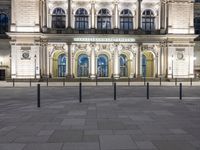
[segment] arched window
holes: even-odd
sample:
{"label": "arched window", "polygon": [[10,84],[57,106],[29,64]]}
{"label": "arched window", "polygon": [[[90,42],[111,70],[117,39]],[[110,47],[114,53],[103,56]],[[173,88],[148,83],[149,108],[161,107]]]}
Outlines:
{"label": "arched window", "polygon": [[142,29],[147,32],[150,32],[155,30],[155,17],[152,10],[145,10],[142,15]]}
{"label": "arched window", "polygon": [[195,17],[194,20],[195,35],[196,34],[200,34],[200,17]]}
{"label": "arched window", "polygon": [[0,13],[0,34],[6,34],[4,33],[8,31],[8,16],[6,14],[2,13]]}
{"label": "arched window", "polygon": [[98,14],[97,21],[97,28],[100,29],[104,30],[111,29],[111,17],[108,9],[101,9]]}
{"label": "arched window", "polygon": [[128,75],[128,64],[127,57],[123,54],[121,55],[120,56],[120,76],[123,77],[127,77]]}
{"label": "arched window", "polygon": [[79,56],[78,59],[78,65],[77,70],[78,68],[77,73],[78,77],[88,77],[89,75],[89,60],[87,55],[83,54]]}
{"label": "arched window", "polygon": [[58,58],[58,77],[65,77],[66,75],[66,55],[65,54],[61,54]]}
{"label": "arched window", "polygon": [[97,63],[97,67],[98,77],[108,77],[108,57],[106,55],[102,54],[103,55],[99,55],[98,58]]}
{"label": "arched window", "polygon": [[55,8],[52,15],[52,28],[65,28],[66,21],[66,17],[65,12],[62,8]]}
{"label": "arched window", "polygon": [[125,9],[121,12],[120,17],[120,29],[123,30],[132,30],[133,28],[133,16],[130,10],[129,9]]}
{"label": "arched window", "polygon": [[80,8],[76,11],[75,20],[75,28],[79,30],[83,30],[88,29],[88,14],[87,10],[84,9],[84,8]]}

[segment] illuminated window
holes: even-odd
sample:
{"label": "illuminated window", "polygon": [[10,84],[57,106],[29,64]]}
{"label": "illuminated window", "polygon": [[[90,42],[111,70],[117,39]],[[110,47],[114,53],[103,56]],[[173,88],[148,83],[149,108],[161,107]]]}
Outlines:
{"label": "illuminated window", "polygon": [[120,17],[120,29],[123,30],[132,30],[133,28],[133,17],[131,11],[127,9],[125,9],[121,12]]}
{"label": "illuminated window", "polygon": [[66,17],[65,12],[62,8],[57,8],[55,9],[54,10],[52,16],[52,28],[65,28],[66,21]]}
{"label": "illuminated window", "polygon": [[6,34],[4,33],[8,31],[8,16],[6,14],[2,13],[0,13],[0,34]]}
{"label": "illuminated window", "polygon": [[101,9],[98,14],[97,21],[97,28],[100,29],[104,30],[111,29],[111,17],[108,9]]}
{"label": "illuminated window", "polygon": [[155,30],[155,18],[153,13],[152,10],[145,10],[142,15],[142,29],[147,32],[150,32]]}
{"label": "illuminated window", "polygon": [[195,35],[196,34],[200,34],[200,17],[195,17],[194,20]]}
{"label": "illuminated window", "polygon": [[76,12],[75,19],[75,28],[79,30],[83,30],[88,29],[88,15],[87,11],[83,8],[79,8]]}

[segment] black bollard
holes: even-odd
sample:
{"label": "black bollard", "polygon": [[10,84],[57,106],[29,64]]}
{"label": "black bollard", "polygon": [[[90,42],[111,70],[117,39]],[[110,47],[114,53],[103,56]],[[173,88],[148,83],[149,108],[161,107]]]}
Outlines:
{"label": "black bollard", "polygon": [[63,79],[63,87],[65,87],[65,79]]}
{"label": "black bollard", "polygon": [[13,77],[13,87],[15,87],[15,79]]}
{"label": "black bollard", "polygon": [[149,81],[147,84],[147,99],[149,99]]}
{"label": "black bollard", "polygon": [[96,86],[98,86],[98,76],[96,74]]}
{"label": "black bollard", "polygon": [[118,99],[116,97],[116,81],[114,84],[114,100]]}
{"label": "black bollard", "polygon": [[144,86],[146,86],[146,77],[144,77],[143,81],[144,79]]}
{"label": "black bollard", "polygon": [[128,78],[128,86],[130,86],[130,78]]}
{"label": "black bollard", "polygon": [[162,86],[162,79],[160,77],[160,86]]}
{"label": "black bollard", "polygon": [[37,106],[39,109],[40,105],[40,84],[37,84]]}
{"label": "black bollard", "polygon": [[190,86],[194,85],[193,84],[193,81],[191,77],[190,82]]}
{"label": "black bollard", "polygon": [[177,86],[177,78],[175,78],[175,86]]}
{"label": "black bollard", "polygon": [[79,86],[79,102],[82,103],[82,83],[80,81]]}
{"label": "black bollard", "polygon": [[30,78],[30,88],[32,85],[31,79]]}
{"label": "black bollard", "polygon": [[182,100],[182,83],[180,83],[180,84],[179,97],[180,100]]}
{"label": "black bollard", "polygon": [[47,88],[48,86],[48,82],[49,82],[47,77]]}

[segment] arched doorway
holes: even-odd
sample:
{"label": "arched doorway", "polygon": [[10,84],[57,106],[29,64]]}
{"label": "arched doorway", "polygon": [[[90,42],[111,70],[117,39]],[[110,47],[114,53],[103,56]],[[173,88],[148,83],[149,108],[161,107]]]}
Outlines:
{"label": "arched doorway", "polygon": [[154,75],[154,57],[152,53],[152,52],[145,51],[142,56],[142,73],[143,77],[153,77]]}
{"label": "arched doorway", "polygon": [[60,56],[59,54],[58,61],[58,77],[65,77],[66,75],[66,55],[65,54],[61,54]]}
{"label": "arched doorway", "polygon": [[97,71],[98,77],[108,77],[108,57],[104,54],[102,54],[98,56],[97,65]]}
{"label": "arched doorway", "polygon": [[82,54],[78,57],[78,61],[77,74],[78,77],[88,77],[89,75],[89,60],[87,55],[83,54]]}
{"label": "arched doorway", "polygon": [[128,63],[126,55],[122,54],[120,56],[120,77],[127,77],[128,75]]}

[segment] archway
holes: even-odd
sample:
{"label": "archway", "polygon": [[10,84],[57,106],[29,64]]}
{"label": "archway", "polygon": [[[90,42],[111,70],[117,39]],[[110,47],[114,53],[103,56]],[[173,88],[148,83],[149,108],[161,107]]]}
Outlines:
{"label": "archway", "polygon": [[127,77],[128,75],[128,61],[126,55],[122,54],[120,56],[120,77]]}
{"label": "archway", "polygon": [[151,53],[153,52],[145,51],[142,56],[142,73],[143,77],[153,77],[154,75],[154,55]]}
{"label": "archway", "polygon": [[87,55],[85,54],[81,54],[81,56],[80,54],[78,58],[77,75],[79,77],[88,77],[89,75],[89,60]]}
{"label": "archway", "polygon": [[66,75],[66,55],[65,54],[61,54],[60,56],[59,54],[58,61],[58,77],[65,77]]}
{"label": "archway", "polygon": [[64,77],[66,76],[68,71],[66,70],[68,70],[67,65],[67,58],[66,54],[62,51],[56,51],[53,56],[52,63],[52,69],[53,77]]}
{"label": "archway", "polygon": [[102,54],[98,56],[97,63],[97,73],[98,77],[108,77],[109,72],[107,71],[109,70],[108,66],[109,62],[108,64],[108,57],[104,54]]}

